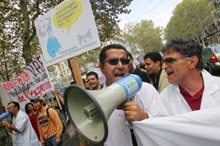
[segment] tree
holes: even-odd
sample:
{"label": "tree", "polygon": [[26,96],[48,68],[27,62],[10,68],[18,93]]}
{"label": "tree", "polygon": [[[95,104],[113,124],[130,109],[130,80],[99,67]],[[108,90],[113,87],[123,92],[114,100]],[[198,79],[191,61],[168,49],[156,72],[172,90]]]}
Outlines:
{"label": "tree", "polygon": [[126,24],[125,28],[124,33],[125,40],[129,42],[132,51],[135,52],[136,49],[141,49],[145,52],[144,53],[151,51],[156,51],[161,50],[162,46],[161,32],[161,28],[157,27],[155,29],[154,24],[151,20],[142,20],[142,21],[136,24]]}
{"label": "tree", "polygon": [[19,28],[19,18],[14,16],[17,16],[17,11],[15,7],[13,6],[17,4],[14,2],[10,2],[6,0],[4,0],[0,2],[0,10],[1,8],[0,17],[0,22],[1,20],[0,27],[0,50],[1,48],[0,57],[0,67],[1,65],[0,74],[0,80],[6,80],[6,81],[13,77],[16,73],[21,71],[21,67],[24,62],[18,59],[21,58],[20,49],[21,43],[17,40],[19,40],[20,33]]}
{"label": "tree", "polygon": [[[37,57],[41,52],[36,34],[36,30],[34,24],[35,19],[40,15],[45,13],[52,8],[64,0],[18,0],[14,1],[2,0],[0,3],[1,12],[0,13],[0,30],[1,34],[0,35],[0,43],[1,50],[6,49],[5,53],[5,57],[12,59],[20,61],[13,61],[19,63],[25,63],[23,64],[18,64],[20,69],[31,62],[33,58]],[[103,1],[95,0],[90,0],[94,14],[99,34],[101,41],[103,42],[111,38],[114,34],[118,32],[117,25],[116,25],[119,20],[117,15],[124,13],[129,13],[129,11],[126,7],[130,4],[132,0],[126,0],[128,1],[120,0],[107,0]],[[13,68],[9,67],[9,61],[5,60],[6,66],[8,69],[3,69],[7,72],[11,68],[17,75],[21,70],[13,70]],[[17,52],[12,55],[11,56],[11,52]],[[0,65],[2,60],[0,58]],[[6,78],[10,78],[10,75],[9,76]],[[6,73],[11,74],[11,72]]]}
{"label": "tree", "polygon": [[183,2],[178,5],[174,11],[174,15],[172,17],[165,30],[165,38],[168,40],[177,37],[179,37],[187,39],[192,39],[201,40],[206,36],[205,29],[206,29],[213,23],[213,19],[211,11],[213,10],[213,8],[209,3],[207,0],[183,0]]}

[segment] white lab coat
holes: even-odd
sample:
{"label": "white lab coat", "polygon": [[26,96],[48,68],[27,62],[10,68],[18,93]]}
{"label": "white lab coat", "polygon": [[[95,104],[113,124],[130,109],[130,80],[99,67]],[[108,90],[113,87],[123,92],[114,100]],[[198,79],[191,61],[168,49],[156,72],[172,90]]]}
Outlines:
{"label": "white lab coat", "polygon": [[134,129],[139,146],[143,146],[147,145],[154,146],[206,146],[220,146],[220,83],[220,78],[210,75],[207,71],[203,70],[202,74],[204,82],[204,90],[201,103],[201,110],[192,112],[192,111],[180,93],[177,85],[170,85],[164,90],[160,94],[167,109],[169,113],[170,117],[157,118],[151,119],[147,119],[133,124]]}
{"label": "white lab coat", "polygon": [[13,135],[12,139],[13,143],[13,146],[41,146],[41,144],[32,126],[28,116],[27,114],[20,110],[19,109],[18,115],[17,113],[16,117],[13,117],[13,125],[15,125],[16,129],[21,132],[19,132],[13,131]]}
{"label": "white lab coat", "polygon": [[[181,94],[178,86],[176,85],[170,84],[166,89],[162,91],[160,95],[162,98],[163,102],[165,105],[169,113],[169,115],[174,115],[186,113],[192,111],[188,104],[185,100],[183,96]],[[220,78],[215,76],[213,76],[205,70],[201,71],[204,83],[204,89],[202,97],[201,105],[201,109],[204,109],[213,107],[220,106]]]}
{"label": "white lab coat", "polygon": [[[122,110],[115,109],[112,113],[108,121],[108,136],[106,141],[103,146],[132,146],[131,133],[130,135],[129,125],[125,118],[124,111]],[[134,101],[138,103],[139,106],[148,114],[150,118],[152,117],[167,116],[167,112],[159,97],[159,95],[155,88],[150,84],[142,82],[142,87],[139,92],[138,92],[134,98]]]}

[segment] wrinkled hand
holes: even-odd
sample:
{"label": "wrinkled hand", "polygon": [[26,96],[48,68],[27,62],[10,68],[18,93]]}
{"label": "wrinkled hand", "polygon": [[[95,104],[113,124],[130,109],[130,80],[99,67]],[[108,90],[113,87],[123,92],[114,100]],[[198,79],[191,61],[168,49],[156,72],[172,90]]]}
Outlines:
{"label": "wrinkled hand", "polygon": [[128,101],[130,102],[125,102],[123,105],[123,109],[125,113],[125,117],[126,117],[128,121],[140,121],[145,119],[148,118],[148,114],[144,112],[137,103],[132,101]]}

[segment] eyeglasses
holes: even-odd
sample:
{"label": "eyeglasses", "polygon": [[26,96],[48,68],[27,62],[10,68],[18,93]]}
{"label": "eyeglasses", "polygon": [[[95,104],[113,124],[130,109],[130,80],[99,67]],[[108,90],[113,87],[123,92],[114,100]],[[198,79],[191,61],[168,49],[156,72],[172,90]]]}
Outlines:
{"label": "eyeglasses", "polygon": [[179,59],[191,59],[191,57],[176,57],[178,58],[168,57],[170,58],[166,58],[162,60],[162,65],[163,63],[170,64],[175,62]]}
{"label": "eyeglasses", "polygon": [[118,64],[119,60],[123,65],[127,65],[130,61],[130,59],[124,58],[112,58],[103,62],[107,62],[111,65],[115,65]]}

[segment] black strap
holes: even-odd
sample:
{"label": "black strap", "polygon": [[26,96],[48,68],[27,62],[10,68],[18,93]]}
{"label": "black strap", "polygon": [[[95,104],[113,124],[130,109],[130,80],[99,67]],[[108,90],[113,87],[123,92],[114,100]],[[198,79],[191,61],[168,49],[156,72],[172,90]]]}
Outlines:
{"label": "black strap", "polygon": [[139,146],[137,144],[136,137],[135,137],[133,129],[130,129],[131,136],[132,140],[133,146]]}

